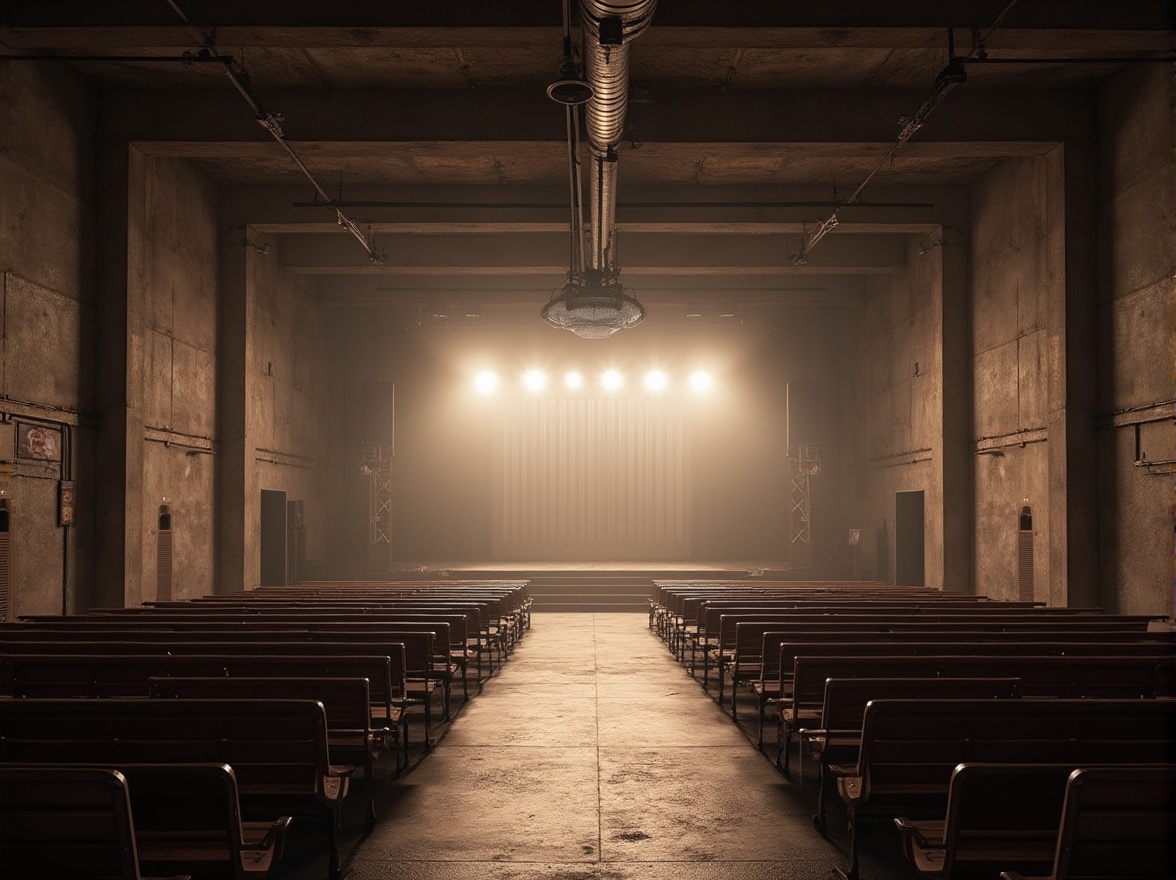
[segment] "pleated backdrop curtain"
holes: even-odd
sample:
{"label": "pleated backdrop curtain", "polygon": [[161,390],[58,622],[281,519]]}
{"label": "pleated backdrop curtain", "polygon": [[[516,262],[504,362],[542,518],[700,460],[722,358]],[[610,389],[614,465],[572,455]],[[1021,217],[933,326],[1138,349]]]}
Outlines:
{"label": "pleated backdrop curtain", "polygon": [[493,454],[493,529],[495,558],[549,560],[666,560],[690,558],[690,509],[688,446],[681,404],[673,399],[588,398],[584,399],[521,398],[505,400],[498,411]]}

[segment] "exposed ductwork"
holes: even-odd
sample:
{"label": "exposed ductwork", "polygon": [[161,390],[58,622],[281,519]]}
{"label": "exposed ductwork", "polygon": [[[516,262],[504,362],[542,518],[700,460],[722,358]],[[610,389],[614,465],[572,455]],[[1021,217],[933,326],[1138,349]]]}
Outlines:
{"label": "exposed ductwork", "polygon": [[636,0],[632,2],[602,2],[598,0],[580,0],[579,7],[584,40],[585,74],[594,94],[585,106],[585,126],[590,155],[590,242],[586,262],[588,278],[602,286],[609,286],[616,278],[616,217],[617,147],[622,139],[629,94],[630,43],[647,29],[651,23],[657,0]]}

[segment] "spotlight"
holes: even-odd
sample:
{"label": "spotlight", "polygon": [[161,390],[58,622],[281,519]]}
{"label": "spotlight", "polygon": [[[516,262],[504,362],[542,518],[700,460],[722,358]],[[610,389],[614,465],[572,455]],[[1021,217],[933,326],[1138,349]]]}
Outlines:
{"label": "spotlight", "polygon": [[478,393],[485,395],[490,395],[497,389],[499,382],[499,378],[496,373],[489,370],[482,370],[474,377],[474,386]]}
{"label": "spotlight", "polygon": [[583,384],[583,377],[578,371],[570,371],[565,376],[564,380],[566,387],[572,390],[577,390],[581,388]]}
{"label": "spotlight", "polygon": [[710,374],[704,371],[695,371],[690,378],[690,385],[693,390],[698,393],[705,393],[711,390],[714,384],[714,379]]}
{"label": "spotlight", "polygon": [[614,392],[620,389],[623,384],[623,379],[620,373],[615,370],[608,370],[601,376],[601,384],[606,391]]}
{"label": "spotlight", "polygon": [[547,379],[544,373],[541,370],[533,369],[526,372],[523,377],[523,383],[525,388],[530,392],[535,393],[541,391],[546,387]]}
{"label": "spotlight", "polygon": [[650,391],[657,392],[664,390],[668,384],[668,378],[665,373],[659,370],[654,370],[647,373],[644,380],[646,388]]}

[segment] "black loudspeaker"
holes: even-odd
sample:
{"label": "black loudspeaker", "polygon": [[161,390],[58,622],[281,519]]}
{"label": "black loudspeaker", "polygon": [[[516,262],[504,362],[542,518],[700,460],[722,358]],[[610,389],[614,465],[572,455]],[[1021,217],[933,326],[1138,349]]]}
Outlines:
{"label": "black loudspeaker", "polygon": [[360,415],[361,441],[375,443],[390,447],[394,446],[395,426],[395,385],[391,382],[366,381],[362,383],[360,399]]}
{"label": "black loudspeaker", "polygon": [[788,382],[785,387],[785,410],[786,416],[785,431],[786,447],[789,451],[801,444],[821,443],[823,439],[821,411],[820,383],[815,381]]}

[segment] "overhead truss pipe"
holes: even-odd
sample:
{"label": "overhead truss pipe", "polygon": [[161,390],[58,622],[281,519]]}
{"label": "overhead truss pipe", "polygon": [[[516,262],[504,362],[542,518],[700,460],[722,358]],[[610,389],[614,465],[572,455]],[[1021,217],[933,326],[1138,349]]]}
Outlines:
{"label": "overhead truss pipe", "polygon": [[590,247],[586,266],[604,284],[614,281],[618,270],[616,258],[616,221],[617,147],[622,140],[629,94],[630,44],[650,26],[657,0],[637,0],[633,2],[601,2],[597,0],[580,0],[579,8],[584,41],[585,75],[593,90],[593,96],[585,106],[585,130],[590,150]]}

